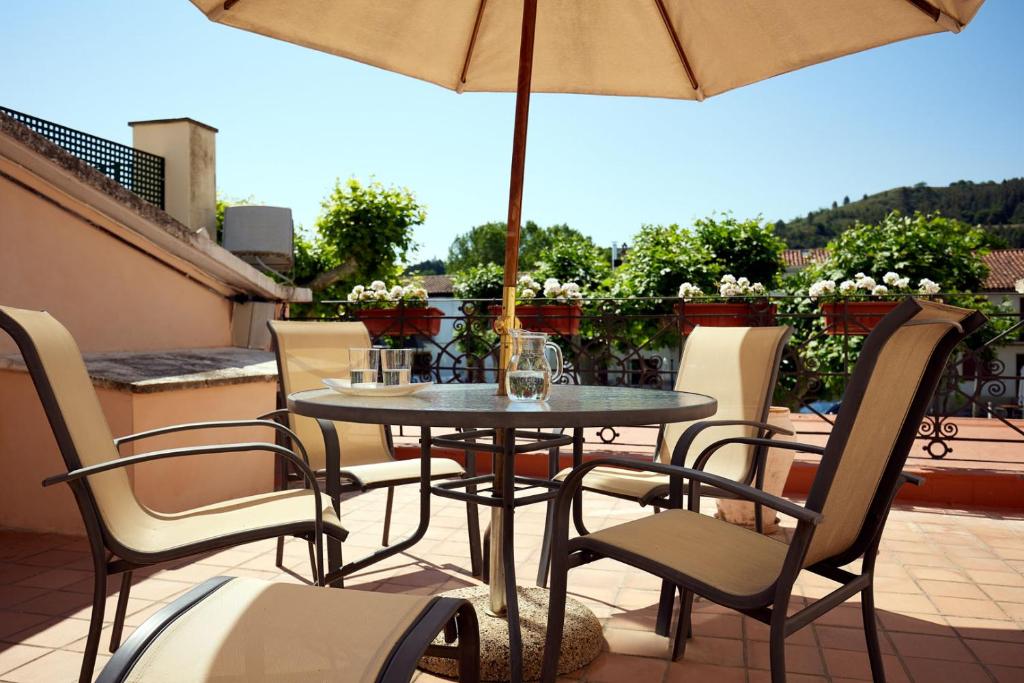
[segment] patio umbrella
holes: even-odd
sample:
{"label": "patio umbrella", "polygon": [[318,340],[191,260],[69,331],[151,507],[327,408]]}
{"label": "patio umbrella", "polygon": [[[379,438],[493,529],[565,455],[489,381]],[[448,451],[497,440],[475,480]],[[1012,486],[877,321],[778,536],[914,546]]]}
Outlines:
{"label": "patio umbrella", "polygon": [[506,368],[511,343],[507,333],[515,324],[514,312],[529,101],[531,91],[653,97],[698,100],[823,61],[916,36],[946,31],[958,32],[973,19],[983,0],[773,0],[481,0],[190,0],[211,20],[359,61],[440,85],[458,92],[517,92],[504,271],[503,314],[497,326],[502,335],[500,369]]}

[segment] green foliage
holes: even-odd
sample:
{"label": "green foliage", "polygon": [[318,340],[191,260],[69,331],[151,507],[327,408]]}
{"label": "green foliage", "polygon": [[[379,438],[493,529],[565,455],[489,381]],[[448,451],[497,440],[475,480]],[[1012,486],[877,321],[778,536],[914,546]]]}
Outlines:
{"label": "green foliage", "polygon": [[783,270],[782,253],[786,247],[785,242],[775,235],[774,225],[765,223],[759,218],[740,221],[729,215],[719,217],[709,217],[697,220],[694,224],[694,230],[697,240],[711,251],[712,257],[720,269],[720,274],[731,274],[737,277],[746,277],[752,282],[759,282],[769,289],[777,283],[779,273]]}
{"label": "green foliage", "polygon": [[975,225],[982,225],[991,236],[990,246],[1024,247],[1024,177],[996,182],[982,182],[958,181],[947,187],[930,187],[922,183],[909,187],[894,188],[847,204],[846,199],[840,207],[810,212],[806,216],[779,223],[778,232],[791,248],[820,247],[856,223],[878,223],[894,209],[908,216],[919,211],[925,213],[937,213]]}
{"label": "green foliage", "polygon": [[944,291],[968,292],[980,289],[989,271],[982,258],[986,252],[987,237],[983,231],[956,220],[936,215],[917,214],[905,217],[895,210],[875,224],[858,224],[844,232],[828,246],[828,258],[825,263],[812,269],[815,273],[835,279],[847,278],[859,272],[880,276],[891,270],[909,278],[914,285],[922,278],[928,278],[938,283]]}
{"label": "green foliage", "polygon": [[445,262],[441,259],[428,259],[409,266],[405,271],[405,275],[438,275],[446,273]]}
{"label": "green foliage", "polygon": [[329,315],[335,312],[334,307],[320,304],[321,300],[343,299],[354,284],[376,280],[393,281],[400,275],[403,263],[415,248],[413,229],[425,221],[426,212],[411,191],[405,188],[387,187],[376,181],[364,184],[353,177],[343,183],[336,179],[332,192],[321,202],[322,211],[315,223],[316,235],[310,240],[300,237],[296,241],[296,281],[301,285],[315,284],[318,278],[351,264],[348,272],[332,278],[315,292],[316,303],[300,310],[299,315]]}
{"label": "green foliage", "polygon": [[453,275],[453,289],[457,297],[464,299],[500,299],[502,295],[503,281],[503,267],[495,263],[488,263],[483,265],[469,267]]}
{"label": "green foliage", "polygon": [[654,225],[644,225],[635,237],[618,271],[612,294],[617,297],[676,297],[680,285],[684,282],[690,282],[708,291],[716,289],[720,269],[714,261],[714,255],[708,247],[697,240],[692,233],[674,224],[668,226]]}
{"label": "green foliage", "polygon": [[536,264],[532,277],[541,282],[552,277],[563,283],[574,282],[579,285],[584,296],[596,296],[607,290],[611,281],[611,267],[606,251],[596,246],[589,237],[580,236],[555,242]]}
{"label": "green foliage", "polygon": [[[506,222],[491,222],[473,227],[467,232],[457,237],[450,246],[446,263],[447,272],[458,272],[471,267],[490,263],[503,264],[507,229]],[[558,224],[542,228],[533,221],[527,221],[520,229],[519,271],[529,271],[534,269],[538,263],[555,244],[568,240],[578,240],[591,241],[586,236],[565,224]]]}

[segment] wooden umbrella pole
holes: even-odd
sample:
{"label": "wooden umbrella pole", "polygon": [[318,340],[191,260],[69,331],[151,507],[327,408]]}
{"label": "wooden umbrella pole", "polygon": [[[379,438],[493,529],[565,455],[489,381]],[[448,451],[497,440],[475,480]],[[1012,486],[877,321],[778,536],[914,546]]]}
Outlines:
{"label": "wooden umbrella pole", "polygon": [[502,305],[502,315],[496,326],[500,336],[500,346],[498,376],[498,395],[506,395],[505,377],[512,350],[511,330],[516,327],[515,308],[515,294],[518,272],[518,254],[519,250],[526,149],[537,11],[537,0],[525,0],[523,8],[516,101],[505,254]]}

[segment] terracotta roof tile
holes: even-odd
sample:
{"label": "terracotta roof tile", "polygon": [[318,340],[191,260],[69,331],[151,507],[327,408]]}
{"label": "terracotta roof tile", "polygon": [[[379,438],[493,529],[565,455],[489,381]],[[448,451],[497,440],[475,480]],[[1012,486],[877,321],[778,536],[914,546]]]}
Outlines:
{"label": "terracotta roof tile", "polygon": [[453,283],[451,277],[445,274],[439,275],[424,275],[420,279],[429,296],[451,296],[453,293]]}
{"label": "terracotta roof tile", "polygon": [[1013,249],[995,250],[985,256],[984,260],[991,270],[985,284],[985,290],[1014,290],[1014,282],[1024,277],[1024,248]]}

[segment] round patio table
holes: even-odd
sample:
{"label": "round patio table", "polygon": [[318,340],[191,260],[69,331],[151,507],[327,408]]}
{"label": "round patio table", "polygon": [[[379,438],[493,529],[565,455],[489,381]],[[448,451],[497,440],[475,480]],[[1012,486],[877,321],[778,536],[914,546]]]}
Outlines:
{"label": "round patio table", "polygon": [[[346,396],[327,389],[298,392],[287,396],[288,409],[297,414],[329,421],[415,426],[421,427],[421,490],[419,527],[411,536],[343,568],[330,567],[332,575],[341,577],[409,547],[421,539],[429,526],[430,493],[492,506],[488,614],[507,617],[511,681],[522,680],[523,657],[513,553],[513,509],[518,505],[552,499],[559,483],[514,476],[515,454],[572,444],[574,466],[582,462],[583,428],[649,425],[696,420],[712,416],[718,407],[714,398],[700,394],[622,387],[554,385],[546,402],[517,402],[496,394],[496,384],[442,384],[405,397]],[[489,451],[495,455],[494,474],[431,486],[429,458],[434,445]],[[328,491],[337,484],[337,464],[328,452]],[[431,427],[453,427],[468,430],[456,434],[432,437]],[[487,482],[494,481],[486,495],[456,490]],[[515,497],[529,487],[547,487],[543,494]],[[493,445],[478,443],[482,439],[492,439]],[[516,445],[524,436],[533,439]],[[560,433],[571,429],[571,438]]]}

